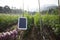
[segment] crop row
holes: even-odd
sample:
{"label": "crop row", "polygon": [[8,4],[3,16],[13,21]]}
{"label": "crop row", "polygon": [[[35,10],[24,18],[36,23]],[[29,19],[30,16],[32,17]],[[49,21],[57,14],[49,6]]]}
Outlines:
{"label": "crop row", "polygon": [[[37,27],[41,25],[39,24],[43,25],[41,24],[45,25],[43,24],[50,25],[56,34],[59,35],[60,33],[60,29],[59,31],[60,27],[60,23],[59,19],[60,21],[60,16],[58,15],[51,15],[47,14],[45,15],[41,15],[38,13],[37,13],[34,15],[24,14],[24,17],[27,17],[28,23],[27,27],[28,25],[28,29],[26,30],[30,30],[31,28],[32,23],[33,24],[37,26]],[[1,14],[0,17],[0,29],[3,30],[1,29],[5,30],[5,29],[10,26],[7,26],[13,24],[17,23],[18,17],[17,15],[10,15],[6,14],[8,15],[3,14],[5,15]]]}
{"label": "crop row", "polygon": [[58,15],[51,15],[49,14],[41,15],[38,13],[37,13],[34,15],[25,14],[25,18],[26,16],[28,20],[28,28],[26,32],[24,33],[29,34],[27,32],[32,29],[31,24],[32,24],[38,27],[39,27],[41,23],[41,25],[46,25],[51,27],[55,33],[56,35],[60,35],[60,16]]}
{"label": "crop row", "polygon": [[18,16],[16,15],[4,14],[0,14],[0,31],[2,31],[6,29],[7,28],[11,27],[11,25],[16,24],[17,24],[17,22]]}

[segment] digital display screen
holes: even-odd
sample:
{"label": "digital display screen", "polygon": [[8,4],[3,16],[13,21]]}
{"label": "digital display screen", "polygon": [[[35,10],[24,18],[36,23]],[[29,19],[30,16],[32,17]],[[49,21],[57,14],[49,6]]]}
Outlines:
{"label": "digital display screen", "polygon": [[26,19],[24,18],[20,18],[19,21],[19,28],[26,28]]}
{"label": "digital display screen", "polygon": [[27,19],[25,18],[19,18],[18,25],[20,26],[18,26],[22,31],[22,29],[26,29],[27,27]]}

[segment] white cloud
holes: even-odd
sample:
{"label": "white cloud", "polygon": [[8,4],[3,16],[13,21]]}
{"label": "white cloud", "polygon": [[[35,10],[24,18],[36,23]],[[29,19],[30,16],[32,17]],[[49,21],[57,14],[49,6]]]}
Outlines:
{"label": "white cloud", "polygon": [[42,6],[50,4],[53,4],[58,5],[58,0],[40,0],[40,5]]}
{"label": "white cloud", "polygon": [[[23,0],[0,0],[0,6],[4,6],[7,5],[11,7],[14,7],[23,9]],[[29,7],[29,10],[36,10],[38,7],[38,0],[24,0],[24,8],[26,11]],[[40,6],[42,6],[48,4],[56,4],[57,5],[58,4],[58,0],[40,0]]]}

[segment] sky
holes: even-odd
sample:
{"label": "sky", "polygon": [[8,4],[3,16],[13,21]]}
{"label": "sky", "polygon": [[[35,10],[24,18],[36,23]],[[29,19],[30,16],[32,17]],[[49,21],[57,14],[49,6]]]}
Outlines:
{"label": "sky", "polygon": [[[24,10],[28,10],[33,11],[34,10],[38,10],[39,6],[38,8],[38,0],[0,0],[0,6],[1,6],[5,7],[3,6],[7,5],[11,8],[14,8],[12,7],[19,9],[23,9],[23,3],[24,5]],[[40,7],[43,7],[45,5],[52,5],[50,4],[58,5],[58,0],[40,0]]]}

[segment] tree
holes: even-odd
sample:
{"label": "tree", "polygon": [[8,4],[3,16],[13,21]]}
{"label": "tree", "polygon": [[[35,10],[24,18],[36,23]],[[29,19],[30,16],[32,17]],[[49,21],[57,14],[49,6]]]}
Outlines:
{"label": "tree", "polygon": [[6,5],[4,8],[4,12],[6,13],[10,13],[11,12],[10,7]]}
{"label": "tree", "polygon": [[4,12],[3,11],[3,7],[1,5],[0,7],[0,13]]}

